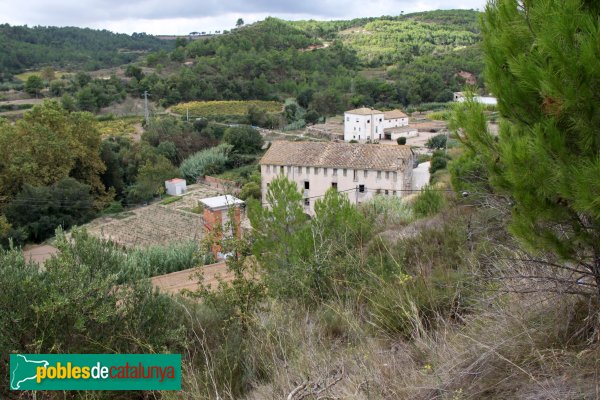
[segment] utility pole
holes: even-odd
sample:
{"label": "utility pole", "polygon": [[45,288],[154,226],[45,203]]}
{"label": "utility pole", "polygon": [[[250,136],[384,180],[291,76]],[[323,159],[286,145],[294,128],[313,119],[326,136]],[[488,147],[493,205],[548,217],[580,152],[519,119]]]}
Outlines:
{"label": "utility pole", "polygon": [[355,190],[355,205],[358,206],[358,199],[359,187],[360,186],[356,185]]}
{"label": "utility pole", "polygon": [[189,107],[190,106],[186,107],[186,121],[189,122]]}
{"label": "utility pole", "polygon": [[146,89],[144,92],[144,114],[146,125],[146,127],[149,123],[149,118],[148,99],[148,93]]}

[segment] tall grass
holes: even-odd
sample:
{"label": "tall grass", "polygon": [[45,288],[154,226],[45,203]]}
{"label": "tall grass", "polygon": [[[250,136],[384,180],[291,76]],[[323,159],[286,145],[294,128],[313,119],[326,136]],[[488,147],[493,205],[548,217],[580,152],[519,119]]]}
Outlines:
{"label": "tall grass", "polygon": [[209,174],[216,174],[223,171],[228,160],[228,155],[232,148],[232,146],[228,144],[222,144],[216,147],[203,150],[194,154],[186,159],[181,163],[180,170],[181,173],[184,178],[189,181],[195,182],[198,177]]}
{"label": "tall grass", "polygon": [[127,253],[127,259],[124,267],[121,272],[122,276],[122,280],[136,280],[165,274],[191,268],[195,266],[204,264],[204,260],[197,243],[193,241],[177,243],[161,246],[153,246],[145,248],[136,248]]}

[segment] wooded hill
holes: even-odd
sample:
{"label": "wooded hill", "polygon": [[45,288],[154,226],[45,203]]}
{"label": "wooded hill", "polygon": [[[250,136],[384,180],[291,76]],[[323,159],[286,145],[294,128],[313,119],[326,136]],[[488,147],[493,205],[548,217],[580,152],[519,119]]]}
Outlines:
{"label": "wooded hill", "polygon": [[26,69],[49,65],[59,68],[69,68],[91,70],[125,64],[137,60],[141,52],[156,51],[162,49],[168,50],[173,48],[173,42],[160,40],[153,36],[142,33],[136,33],[132,35],[118,34],[105,30],[96,30],[76,27],[12,26],[3,23],[0,27],[0,80],[9,78],[10,74],[21,72]]}

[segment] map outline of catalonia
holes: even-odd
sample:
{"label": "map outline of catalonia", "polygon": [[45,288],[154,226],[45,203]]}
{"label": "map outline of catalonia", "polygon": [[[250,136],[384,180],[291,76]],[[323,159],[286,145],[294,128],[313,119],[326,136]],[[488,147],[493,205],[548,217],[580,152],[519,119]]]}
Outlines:
{"label": "map outline of catalonia", "polygon": [[[19,368],[20,363],[18,363],[12,372],[11,386],[10,384],[12,390],[19,390],[22,383],[29,380],[35,379],[37,378],[37,374],[31,377],[28,377],[24,379],[20,380],[15,384],[14,382],[16,378],[16,373]],[[45,364],[42,366],[47,367],[49,364],[49,362],[45,360],[29,360],[24,356],[20,354],[17,354],[16,357],[22,357],[25,362],[27,363],[40,364]]]}

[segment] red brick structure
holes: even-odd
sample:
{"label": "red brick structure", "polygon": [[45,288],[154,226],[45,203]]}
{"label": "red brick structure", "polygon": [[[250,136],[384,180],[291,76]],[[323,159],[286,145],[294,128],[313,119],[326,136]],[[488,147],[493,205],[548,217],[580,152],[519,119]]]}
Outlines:
{"label": "red brick structure", "polygon": [[206,236],[212,238],[211,249],[216,259],[224,258],[221,252],[221,243],[223,239],[231,237],[235,234],[236,237],[241,238],[241,212],[244,202],[241,200],[229,195],[224,195],[200,200],[204,207],[203,216],[204,228]]}

